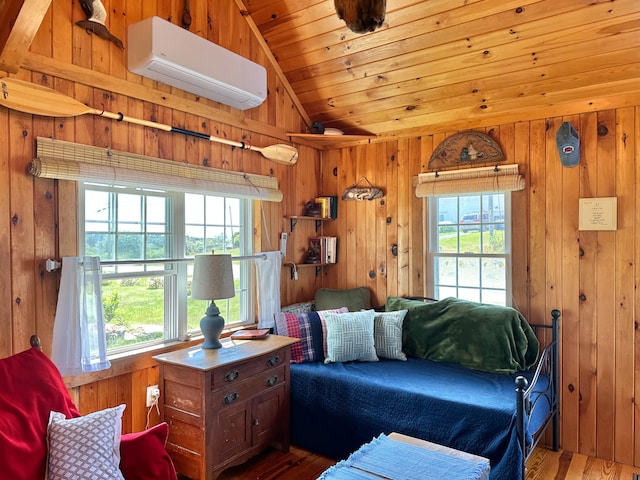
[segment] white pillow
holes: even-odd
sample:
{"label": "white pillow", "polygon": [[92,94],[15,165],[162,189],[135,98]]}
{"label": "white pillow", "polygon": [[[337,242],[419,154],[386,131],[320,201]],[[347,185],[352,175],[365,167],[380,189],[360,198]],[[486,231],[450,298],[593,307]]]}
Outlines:
{"label": "white pillow", "polygon": [[385,312],[375,312],[374,317],[374,342],[377,356],[381,358],[385,358],[406,361],[407,359],[406,355],[402,350],[402,332],[403,322],[408,310],[404,310]]}
{"label": "white pillow", "polygon": [[126,405],[121,405],[76,418],[66,419],[64,414],[52,411],[50,415],[48,427],[48,450],[47,480],[67,479],[118,480],[125,480],[119,469],[120,457],[121,418]]}
{"label": "white pillow", "polygon": [[375,350],[373,333],[374,329],[374,311],[370,310],[338,314],[330,313],[325,314],[325,318],[327,333],[327,352],[325,363],[357,361],[379,361]]}

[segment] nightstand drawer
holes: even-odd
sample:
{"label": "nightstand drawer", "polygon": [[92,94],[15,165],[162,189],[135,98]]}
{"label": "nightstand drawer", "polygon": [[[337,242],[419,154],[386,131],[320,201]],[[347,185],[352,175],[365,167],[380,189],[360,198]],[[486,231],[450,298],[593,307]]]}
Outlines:
{"label": "nightstand drawer", "polygon": [[226,367],[218,369],[213,372],[211,389],[215,392],[220,389],[225,389],[231,384],[236,384],[248,379],[255,375],[265,371],[268,371],[281,366],[285,360],[285,353],[284,349],[280,349],[262,357],[256,358],[230,365]]}
{"label": "nightstand drawer", "polygon": [[258,374],[247,380],[241,382],[224,385],[226,386],[212,393],[212,401],[214,408],[219,408],[235,404],[248,399],[269,389],[285,382],[285,367],[281,366]]}

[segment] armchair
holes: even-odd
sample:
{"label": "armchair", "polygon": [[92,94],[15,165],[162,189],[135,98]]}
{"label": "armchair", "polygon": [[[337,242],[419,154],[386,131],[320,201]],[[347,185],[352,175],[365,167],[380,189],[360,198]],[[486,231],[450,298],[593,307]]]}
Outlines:
{"label": "armchair", "polygon": [[[36,337],[32,337],[32,348],[0,360],[0,449],[4,476],[15,480],[52,479],[67,468],[65,462],[76,463],[68,468],[93,468],[90,478],[123,478],[127,480],[142,480],[151,479],[176,480],[177,476],[172,462],[164,447],[169,429],[165,422],[143,432],[120,435],[122,406],[82,417],[76,407],[55,364],[41,351]],[[54,457],[55,466],[49,458],[55,448],[58,454]],[[54,425],[56,434],[48,439],[48,427],[53,432]],[[73,478],[81,478],[85,475],[76,470]],[[79,452],[77,458],[69,458],[69,452]],[[76,462],[81,454],[83,460]]]}

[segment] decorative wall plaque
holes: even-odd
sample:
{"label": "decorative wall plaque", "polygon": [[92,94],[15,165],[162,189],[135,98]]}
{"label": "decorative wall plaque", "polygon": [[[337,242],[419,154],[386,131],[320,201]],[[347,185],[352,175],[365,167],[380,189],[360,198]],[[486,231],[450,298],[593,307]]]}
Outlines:
{"label": "decorative wall plaque", "polygon": [[473,131],[464,131],[453,135],[442,142],[437,146],[430,158],[428,168],[435,170],[445,167],[458,167],[462,165],[469,165],[483,163],[492,163],[500,161],[504,161],[505,157],[500,147],[492,138],[485,134]]}
{"label": "decorative wall plaque", "polygon": [[[380,188],[374,187],[368,179],[363,176],[354,184],[344,190],[342,196],[342,200],[372,200],[383,197],[385,193]],[[365,186],[360,186],[363,179],[365,183]]]}

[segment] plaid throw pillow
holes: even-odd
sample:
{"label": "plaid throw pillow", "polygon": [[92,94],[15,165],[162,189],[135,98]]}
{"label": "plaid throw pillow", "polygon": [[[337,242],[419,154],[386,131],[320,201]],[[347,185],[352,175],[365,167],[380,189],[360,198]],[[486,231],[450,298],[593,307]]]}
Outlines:
{"label": "plaid throw pillow", "polygon": [[279,335],[287,336],[301,339],[298,343],[291,345],[291,363],[302,363],[324,361],[324,356],[323,341],[324,343],[322,321],[325,313],[329,312],[334,313],[345,313],[349,310],[345,307],[339,309],[316,312],[309,312],[300,314],[280,312],[275,314],[275,332]]}

